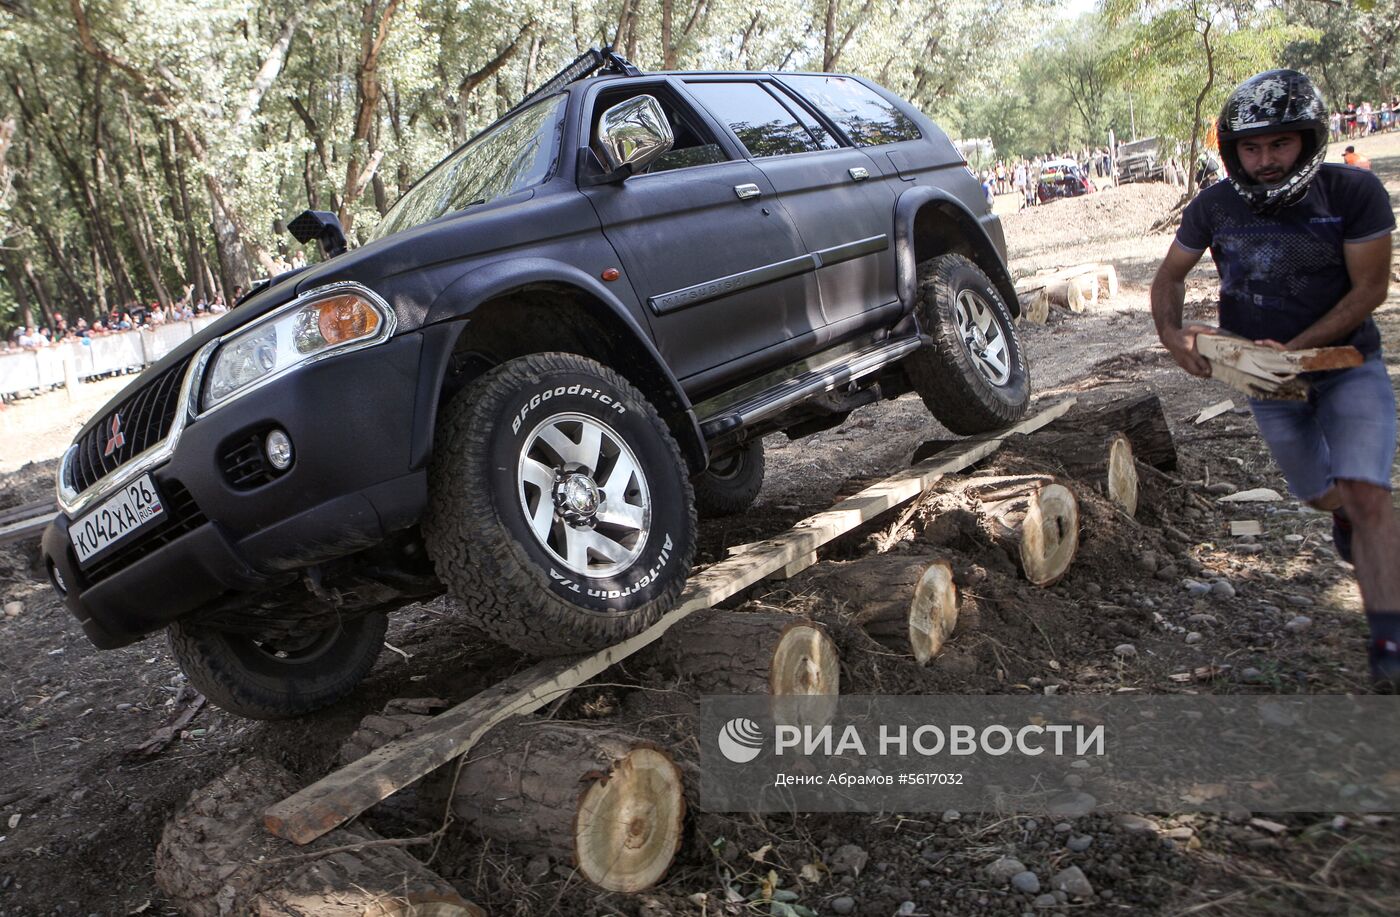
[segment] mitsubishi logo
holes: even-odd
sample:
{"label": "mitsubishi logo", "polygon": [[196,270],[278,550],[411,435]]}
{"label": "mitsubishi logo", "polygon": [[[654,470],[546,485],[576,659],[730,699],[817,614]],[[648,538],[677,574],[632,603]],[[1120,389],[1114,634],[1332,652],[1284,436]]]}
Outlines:
{"label": "mitsubishi logo", "polygon": [[111,456],[113,452],[124,445],[125,441],[125,437],[121,430],[121,421],[120,414],[114,414],[111,424],[111,431],[103,454],[105,458]]}

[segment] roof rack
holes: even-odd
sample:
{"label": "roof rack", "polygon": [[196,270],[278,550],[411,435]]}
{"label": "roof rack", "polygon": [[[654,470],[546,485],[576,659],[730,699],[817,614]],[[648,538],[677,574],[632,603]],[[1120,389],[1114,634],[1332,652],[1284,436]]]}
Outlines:
{"label": "roof rack", "polygon": [[611,45],[601,49],[591,48],[582,54],[535,90],[527,95],[507,112],[506,117],[523,108],[537,98],[551,94],[576,81],[587,78],[598,73],[613,73],[626,76],[639,76],[642,72],[623,57],[615,53]]}

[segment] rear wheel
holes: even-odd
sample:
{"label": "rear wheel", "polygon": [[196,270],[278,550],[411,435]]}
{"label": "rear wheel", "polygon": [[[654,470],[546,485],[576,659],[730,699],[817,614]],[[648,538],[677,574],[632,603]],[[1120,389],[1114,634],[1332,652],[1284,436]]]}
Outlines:
{"label": "rear wheel", "polygon": [[953,433],[965,435],[994,431],[1009,426],[1023,416],[1030,402],[1029,374],[1010,313],[993,283],[980,268],[963,256],[951,254],[930,259],[919,265],[918,312],[921,327],[933,338],[933,346],[916,352],[905,362],[910,381],[933,415]]}
{"label": "rear wheel", "polygon": [[192,685],[219,707],[247,718],[266,720],[295,717],[329,705],[348,695],[367,675],[381,652],[387,627],[386,615],[371,613],[302,633],[269,637],[214,629],[191,622],[176,622],[167,629],[172,652]]}
{"label": "rear wheel", "polygon": [[732,451],[712,460],[707,470],[693,479],[697,512],[703,517],[710,518],[732,515],[743,512],[751,506],[761,489],[765,472],[765,456],[761,439],[751,439]]}
{"label": "rear wheel", "polygon": [[491,370],[458,395],[445,411],[430,472],[430,503],[423,521],[423,533],[440,578],[461,601],[475,624],[497,640],[525,651],[546,655],[597,649],[638,634],[675,605],[688,576],[696,542],[693,497],[683,458],[663,419],[629,382],[592,360],[569,353],[546,353],[517,358]]}

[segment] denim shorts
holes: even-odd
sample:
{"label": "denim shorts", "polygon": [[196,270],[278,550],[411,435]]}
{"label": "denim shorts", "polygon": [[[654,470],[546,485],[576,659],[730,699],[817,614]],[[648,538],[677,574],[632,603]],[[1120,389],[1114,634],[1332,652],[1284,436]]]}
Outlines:
{"label": "denim shorts", "polygon": [[1391,489],[1392,466],[1396,452],[1396,403],[1392,384],[1380,353],[1374,353],[1360,367],[1321,374],[1309,379],[1311,391],[1306,401],[1249,399],[1254,418],[1294,496],[1306,502],[1319,498],[1338,479],[1361,481]]}

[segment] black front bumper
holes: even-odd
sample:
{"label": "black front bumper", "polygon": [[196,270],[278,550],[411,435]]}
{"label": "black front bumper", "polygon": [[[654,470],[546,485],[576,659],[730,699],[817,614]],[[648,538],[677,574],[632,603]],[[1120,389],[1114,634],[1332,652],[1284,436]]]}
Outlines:
{"label": "black front bumper", "polygon": [[[359,551],[417,522],[426,503],[427,489],[422,424],[417,424],[423,337],[410,333],[373,347],[305,366],[187,425],[169,462],[149,470],[167,513],[80,568],[69,539],[70,516],[62,513],[43,535],[43,554],[65,601],[94,645],[106,649],[128,644],[223,595],[261,590],[293,579],[297,570]],[[262,484],[235,486],[226,468],[231,450],[275,426],[287,432],[295,450],[292,467]]]}

